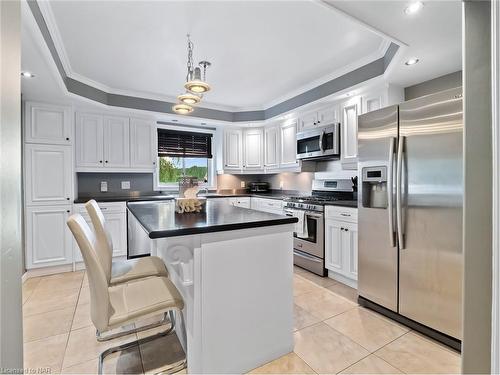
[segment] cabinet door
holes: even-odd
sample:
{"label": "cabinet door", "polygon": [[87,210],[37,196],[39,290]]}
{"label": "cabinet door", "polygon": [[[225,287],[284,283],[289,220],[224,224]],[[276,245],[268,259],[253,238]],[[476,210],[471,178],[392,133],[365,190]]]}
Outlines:
{"label": "cabinet door", "polygon": [[37,144],[25,144],[25,185],[26,203],[28,206],[35,205],[69,204],[72,199],[73,193],[73,187],[72,149],[68,146]]}
{"label": "cabinet door", "polygon": [[350,164],[353,168],[357,168],[357,127],[358,117],[361,107],[359,98],[352,100],[345,103],[342,107],[342,126],[341,137],[342,141],[341,150],[341,162],[344,164]]}
{"label": "cabinet door", "polygon": [[244,156],[243,165],[244,169],[251,170],[263,169],[263,129],[256,128],[254,129],[248,129],[244,131]]}
{"label": "cabinet door", "polygon": [[366,95],[362,97],[362,113],[366,113],[377,110],[383,107],[383,99],[382,95]]}
{"label": "cabinet door", "polygon": [[156,129],[154,123],[148,120],[136,119],[131,119],[130,126],[130,130],[131,168],[137,169],[154,170],[157,152],[157,147],[155,133]]}
{"label": "cabinet door", "polygon": [[224,142],[224,169],[232,170],[237,170],[242,168],[242,130],[235,130],[231,129],[225,131]]}
{"label": "cabinet door", "polygon": [[334,220],[330,220],[328,218],[325,222],[325,267],[330,270],[339,273],[343,273],[344,264],[343,243],[343,238],[344,228],[341,221]]}
{"label": "cabinet door", "polygon": [[343,265],[343,272],[345,276],[357,281],[358,257],[358,252],[357,229],[357,224],[349,223],[342,223],[343,231],[341,232],[342,236],[342,241],[343,255],[345,261]]}
{"label": "cabinet door", "polygon": [[126,168],[130,166],[130,148],[129,125],[129,119],[124,117],[115,117],[107,116],[103,118],[104,136],[103,140],[104,146],[104,166],[111,168]]}
{"label": "cabinet door", "polygon": [[127,232],[126,213],[105,213],[104,216],[106,224],[112,239],[113,247],[113,256],[127,256]]}
{"label": "cabinet door", "polygon": [[78,113],[76,117],[76,145],[75,149],[76,157],[76,167],[102,167],[104,164],[103,144],[104,140],[103,127],[103,117],[99,115]]}
{"label": "cabinet door", "polygon": [[322,109],[318,111],[318,119],[317,124],[320,125],[329,125],[329,124],[341,122],[340,120],[339,111],[339,106],[334,104],[330,104],[329,106]]}
{"label": "cabinet door", "polygon": [[36,207],[28,207],[26,210],[26,268],[28,269],[72,263],[72,235],[66,223],[71,211],[71,205],[64,206]]}
{"label": "cabinet door", "polygon": [[25,110],[25,141],[29,143],[60,144],[70,145],[73,139],[72,124],[72,110],[68,107],[56,106],[31,102],[27,102]]}
{"label": "cabinet door", "polygon": [[264,167],[268,169],[279,168],[279,134],[277,126],[273,126],[265,129],[265,144],[264,148],[265,156]]}
{"label": "cabinet door", "polygon": [[318,123],[318,113],[316,110],[314,111],[307,112],[301,115],[299,119],[299,131],[301,131],[304,129],[313,127],[317,125]]}
{"label": "cabinet door", "polygon": [[286,167],[297,166],[298,164],[296,158],[296,131],[297,123],[293,121],[292,123],[281,125],[280,130],[281,147],[280,148],[280,167]]}

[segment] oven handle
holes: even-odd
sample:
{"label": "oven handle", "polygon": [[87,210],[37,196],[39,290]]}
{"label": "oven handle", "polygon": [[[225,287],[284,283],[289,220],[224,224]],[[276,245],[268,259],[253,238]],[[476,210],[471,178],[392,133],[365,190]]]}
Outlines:
{"label": "oven handle", "polygon": [[321,132],[319,140],[319,147],[321,152],[324,152],[323,145],[323,140],[325,132],[323,132],[325,131]]}
{"label": "oven handle", "polygon": [[294,250],[293,254],[296,256],[303,258],[307,260],[319,263],[322,263],[322,260],[313,256],[307,254]]}
{"label": "oven handle", "polygon": [[[306,216],[309,216],[317,218],[322,218],[323,216],[323,214],[318,214],[311,211],[307,211],[305,212]],[[284,211],[286,216],[293,216],[293,214],[291,210],[289,210],[285,209]]]}

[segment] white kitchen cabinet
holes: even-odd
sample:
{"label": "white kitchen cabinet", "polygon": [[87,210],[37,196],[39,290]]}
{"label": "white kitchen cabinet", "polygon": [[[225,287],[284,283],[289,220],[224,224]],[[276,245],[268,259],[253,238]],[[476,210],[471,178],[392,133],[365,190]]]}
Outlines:
{"label": "white kitchen cabinet", "polygon": [[264,134],[262,128],[251,128],[243,130],[243,170],[252,170],[254,171],[263,170],[264,163],[263,160],[263,148]]}
{"label": "white kitchen cabinet", "polygon": [[242,131],[239,129],[229,129],[224,131],[224,170],[237,170],[241,171],[242,167]]}
{"label": "white kitchen cabinet", "polygon": [[318,112],[315,110],[307,112],[306,112],[301,115],[298,121],[298,125],[299,131],[301,131],[307,128],[311,128],[317,125],[318,119]]}
{"label": "white kitchen cabinet", "polygon": [[73,196],[73,187],[72,148],[68,146],[41,144],[27,144],[25,146],[25,201],[27,206],[40,205],[69,204]]}
{"label": "white kitchen cabinet", "polygon": [[[113,243],[113,257],[121,257],[127,255],[127,225],[126,202],[117,202],[105,203],[99,202],[98,204],[102,212]],[[93,232],[93,226],[90,218],[85,208],[84,204],[75,204],[74,211],[81,214]],[[74,256],[75,262],[82,262],[83,260],[76,241],[73,241]]]}
{"label": "white kitchen cabinet", "polygon": [[299,117],[299,123],[298,125],[299,131],[309,128],[340,122],[339,109],[338,104],[331,103],[326,106],[315,110],[306,112]]}
{"label": "white kitchen cabinet", "polygon": [[358,122],[358,117],[361,113],[361,101],[359,97],[356,97],[342,104],[341,142],[341,163],[345,169],[357,169],[357,144]]}
{"label": "white kitchen cabinet", "polygon": [[104,167],[108,168],[125,168],[130,166],[130,146],[129,123],[129,119],[125,117],[121,117],[105,116],[103,122],[104,161]]}
{"label": "white kitchen cabinet", "polygon": [[279,131],[277,126],[271,126],[264,129],[264,167],[269,170],[279,168]]}
{"label": "white kitchen cabinet", "polygon": [[29,143],[48,144],[71,145],[73,140],[72,121],[72,109],[69,107],[60,106],[31,102],[26,102],[25,106],[24,137],[25,142]]}
{"label": "white kitchen cabinet", "polygon": [[155,135],[156,128],[154,122],[147,120],[131,118],[130,123],[130,165],[132,169],[136,169],[153,170],[156,163],[156,153],[157,149],[156,140],[156,133]]}
{"label": "white kitchen cabinet", "polygon": [[49,206],[27,207],[26,211],[26,230],[25,234],[26,238],[26,269],[30,269],[51,266],[68,264],[72,263],[72,235],[66,224],[66,222],[71,212],[71,205]]}
{"label": "white kitchen cabinet", "polygon": [[280,126],[280,138],[281,142],[280,149],[280,168],[297,167],[299,164],[296,158],[296,145],[297,121],[288,121],[281,125]]}
{"label": "white kitchen cabinet", "polygon": [[331,206],[327,206],[325,212],[325,267],[330,271],[328,275],[355,288],[357,280],[358,248],[357,209]]}
{"label": "white kitchen cabinet", "polygon": [[255,210],[260,211],[277,214],[279,215],[283,215],[283,201],[279,199],[275,199],[256,197],[251,197],[251,208]]}
{"label": "white kitchen cabinet", "polygon": [[75,133],[76,142],[75,146],[76,164],[77,168],[81,167],[100,168],[104,166],[104,146],[103,123],[103,117],[97,114],[77,113],[76,118],[76,135]]}
{"label": "white kitchen cabinet", "polygon": [[381,92],[377,94],[371,94],[363,95],[362,98],[362,114],[377,110],[383,107],[384,107],[384,96]]}

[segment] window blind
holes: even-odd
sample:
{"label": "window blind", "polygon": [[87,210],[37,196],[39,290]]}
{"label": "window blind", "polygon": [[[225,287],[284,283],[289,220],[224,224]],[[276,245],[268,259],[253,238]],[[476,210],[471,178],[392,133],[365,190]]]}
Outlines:
{"label": "window blind", "polygon": [[212,158],[212,134],[179,131],[175,130],[162,129],[158,129],[158,156],[181,157],[187,157]]}

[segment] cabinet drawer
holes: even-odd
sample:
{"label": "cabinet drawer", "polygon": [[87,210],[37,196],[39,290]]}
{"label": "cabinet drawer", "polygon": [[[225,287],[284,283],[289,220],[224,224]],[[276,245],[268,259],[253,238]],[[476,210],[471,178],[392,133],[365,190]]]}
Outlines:
{"label": "cabinet drawer", "polygon": [[[98,202],[98,205],[103,213],[103,214],[110,213],[125,213],[126,211],[126,202]],[[74,207],[74,212],[76,213],[85,214],[86,216],[87,212],[84,204],[75,204]]]}
{"label": "cabinet drawer", "polygon": [[325,209],[325,217],[329,219],[335,219],[350,222],[357,223],[357,208],[346,207],[334,206],[326,206]]}

